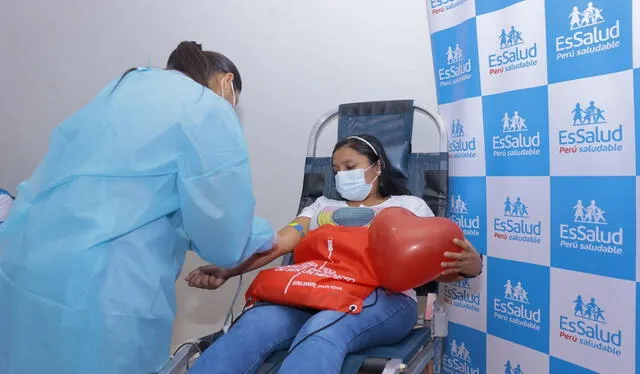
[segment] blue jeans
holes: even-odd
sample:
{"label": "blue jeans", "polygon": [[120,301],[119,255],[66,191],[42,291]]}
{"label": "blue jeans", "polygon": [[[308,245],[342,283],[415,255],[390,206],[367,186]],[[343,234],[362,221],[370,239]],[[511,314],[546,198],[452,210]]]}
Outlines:
{"label": "blue jeans", "polygon": [[246,311],[237,321],[229,331],[208,348],[196,362],[188,374],[242,374],[255,373],[271,353],[280,350],[291,349],[279,370],[280,374],[297,373],[321,373],[325,374],[340,373],[343,362],[347,354],[380,345],[396,343],[408,334],[417,321],[417,306],[415,301],[409,297],[399,293],[389,294],[379,288],[366,299],[362,311],[358,314],[345,315],[341,312],[304,310],[273,304],[258,305]]}

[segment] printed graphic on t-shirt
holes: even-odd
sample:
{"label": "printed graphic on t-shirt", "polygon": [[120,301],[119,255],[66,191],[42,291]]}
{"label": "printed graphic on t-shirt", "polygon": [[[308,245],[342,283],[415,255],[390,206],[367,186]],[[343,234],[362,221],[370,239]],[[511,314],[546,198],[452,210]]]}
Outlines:
{"label": "printed graphic on t-shirt", "polygon": [[369,226],[377,213],[384,209],[383,207],[336,207],[326,206],[320,210],[317,216],[317,223],[318,227],[325,225],[343,226],[356,227]]}

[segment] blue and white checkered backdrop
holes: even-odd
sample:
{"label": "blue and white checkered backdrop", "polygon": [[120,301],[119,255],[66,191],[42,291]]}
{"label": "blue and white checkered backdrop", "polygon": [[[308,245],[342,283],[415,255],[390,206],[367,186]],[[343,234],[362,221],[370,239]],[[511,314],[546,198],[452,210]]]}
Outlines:
{"label": "blue and white checkered backdrop", "polygon": [[640,264],[636,245],[638,182],[636,127],[640,123],[633,114],[640,109],[640,0],[427,0],[440,113],[450,127],[450,217],[458,223],[478,249],[487,255],[483,277],[442,287],[451,323],[445,349],[444,373],[538,374],[545,373],[636,373],[638,300],[636,294],[640,277]]}

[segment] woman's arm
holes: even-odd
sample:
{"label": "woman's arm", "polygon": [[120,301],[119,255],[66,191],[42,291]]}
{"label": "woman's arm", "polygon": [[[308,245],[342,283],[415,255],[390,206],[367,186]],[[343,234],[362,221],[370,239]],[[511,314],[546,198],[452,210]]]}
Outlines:
{"label": "woman's arm", "polygon": [[[268,252],[254,254],[242,263],[235,267],[230,269],[223,269],[214,265],[204,265],[192,271],[185,279],[192,287],[208,289],[217,289],[230,278],[263,267],[282,255],[292,252],[303,236],[295,227],[288,225],[277,232],[278,237],[277,244]],[[300,225],[305,235],[308,231],[310,219],[306,217],[298,217],[291,223],[296,223]]]}
{"label": "woman's arm", "polygon": [[[296,228],[288,225],[279,230],[277,234],[278,238],[276,246],[270,252],[256,254],[250,257],[249,259],[233,269],[229,269],[229,273],[230,277],[236,276],[256,269],[268,264],[275,259],[281,256],[292,252],[303,236]],[[291,223],[296,223],[300,225],[304,231],[305,235],[308,231],[309,223],[310,219],[306,217],[298,217]]]}

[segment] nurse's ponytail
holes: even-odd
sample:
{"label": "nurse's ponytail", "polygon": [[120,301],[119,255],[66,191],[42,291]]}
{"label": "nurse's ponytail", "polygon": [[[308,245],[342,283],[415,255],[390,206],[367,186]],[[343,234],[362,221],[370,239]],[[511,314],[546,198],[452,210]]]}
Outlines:
{"label": "nurse's ponytail", "polygon": [[194,42],[190,42],[182,41],[170,55],[167,64],[167,69],[180,71],[202,85],[206,87],[208,82],[208,79],[212,72],[209,65],[208,60],[204,53],[203,53],[201,45]]}
{"label": "nurse's ponytail", "polygon": [[[238,94],[242,89],[242,81],[238,70],[231,60],[219,53],[210,51],[203,51],[201,45],[192,41],[183,41],[173,50],[168,59],[166,69],[179,71],[186,75],[203,86],[207,88],[209,78],[216,73],[231,73],[234,75],[233,82],[235,89]],[[112,93],[129,73],[136,70],[136,68],[131,68],[124,73],[114,87],[111,92]]]}

